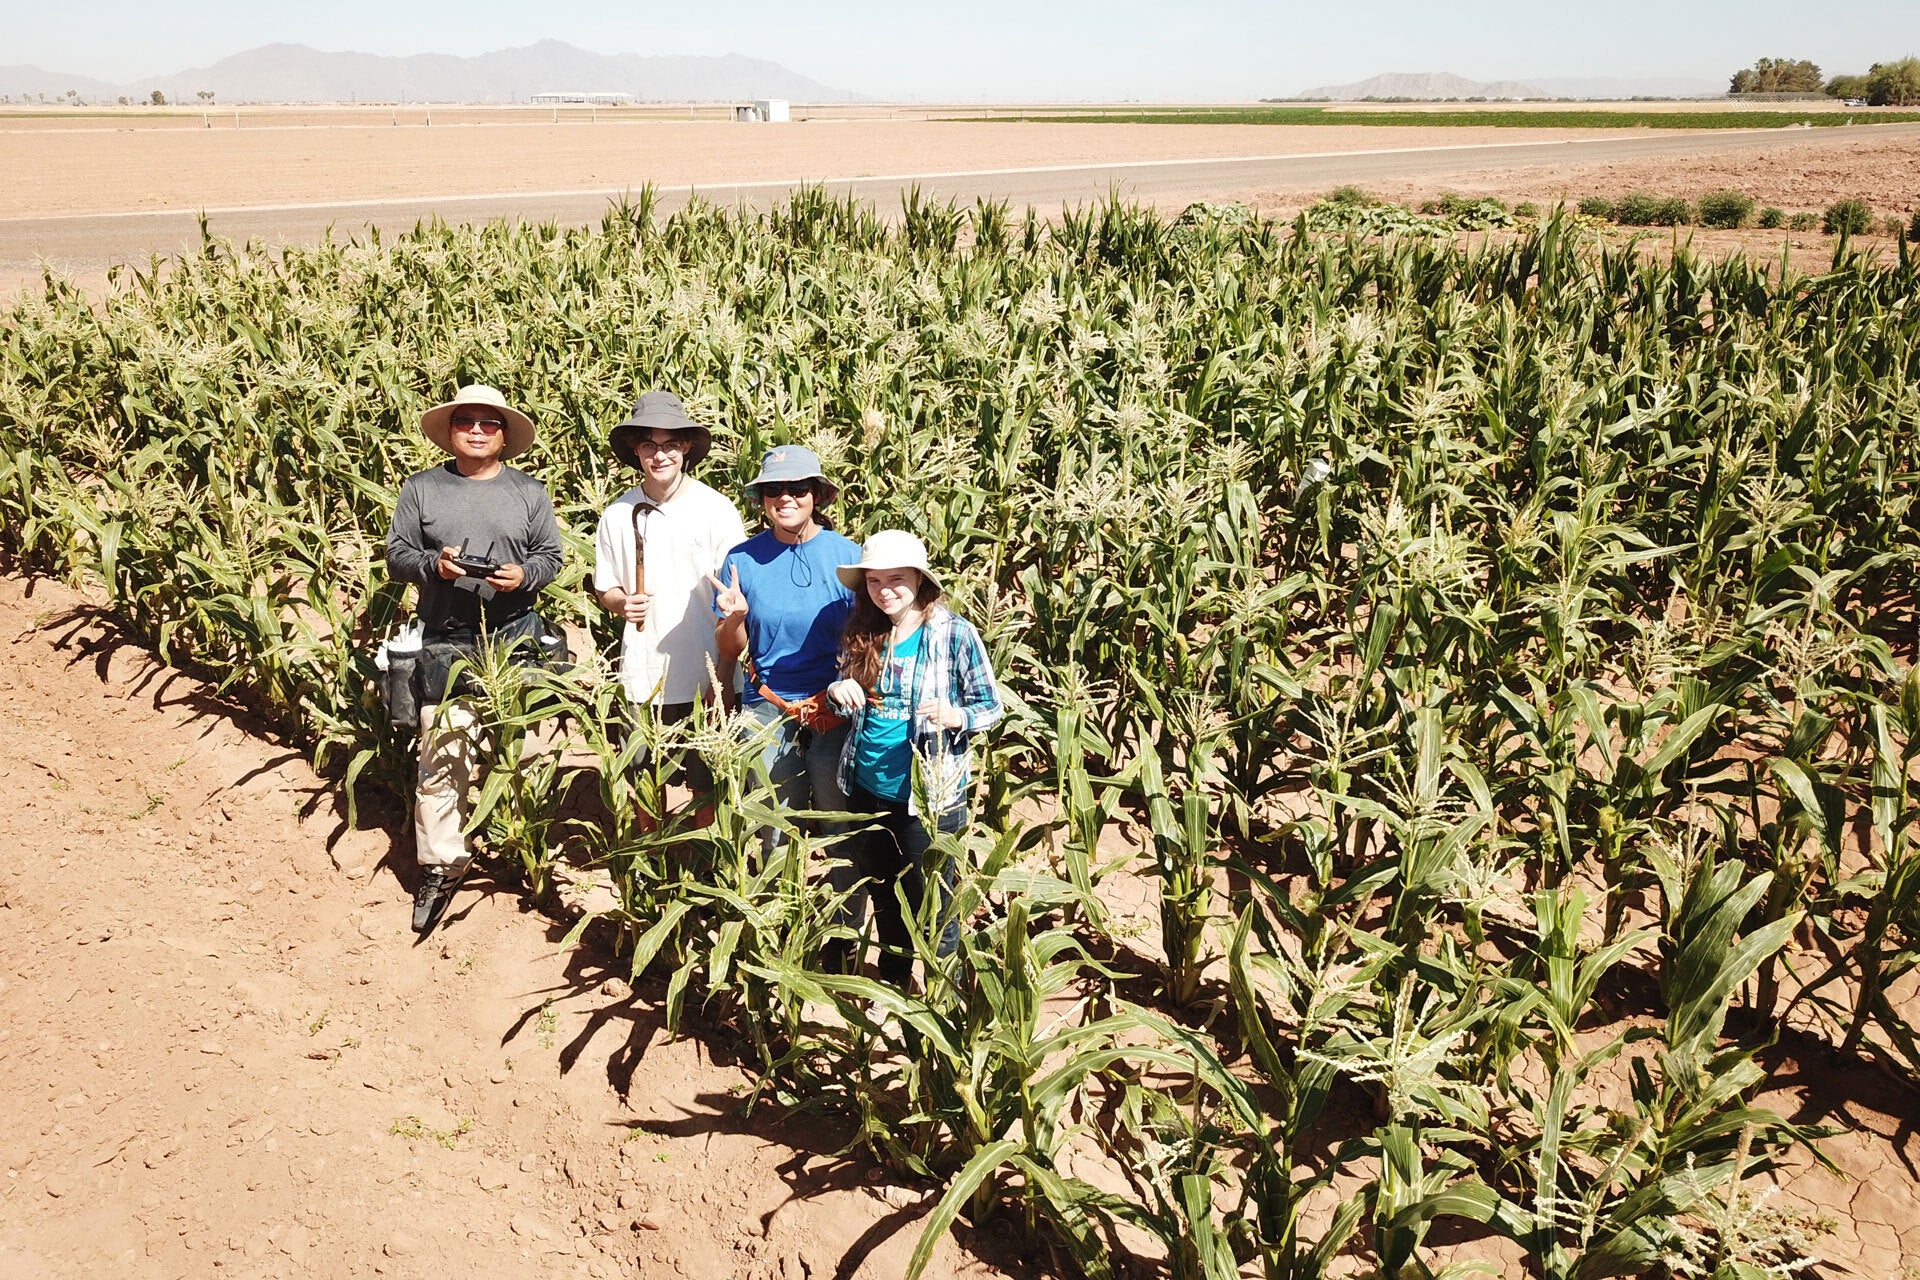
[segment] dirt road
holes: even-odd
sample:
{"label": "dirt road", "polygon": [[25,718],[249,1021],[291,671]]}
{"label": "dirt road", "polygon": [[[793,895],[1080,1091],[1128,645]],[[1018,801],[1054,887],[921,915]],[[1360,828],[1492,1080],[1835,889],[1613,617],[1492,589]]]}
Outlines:
{"label": "dirt road", "polygon": [[[1050,210],[1112,192],[1168,207],[1196,199],[1248,198],[1270,204],[1342,183],[1435,189],[1461,178],[1552,173],[1563,188],[1586,170],[1607,169],[1615,186],[1637,165],[1673,168],[1711,161],[1763,172],[1785,156],[1845,156],[1865,149],[1876,157],[1853,168],[1900,170],[1881,153],[1920,156],[1920,125],[1687,133],[1618,130],[1591,137],[1554,131],[1091,125],[822,123],[805,136],[712,124],[560,128],[545,159],[517,162],[521,150],[467,152],[481,142],[537,148],[547,130],[530,128],[410,130],[257,131],[241,140],[278,139],[279,156],[250,168],[198,134],[107,135],[130,156],[148,156],[114,183],[82,181],[90,143],[46,133],[0,138],[0,151],[49,179],[8,196],[20,216],[0,217],[0,289],[37,279],[42,260],[61,273],[97,282],[108,265],[188,250],[197,244],[201,208],[216,234],[274,245],[309,242],[323,235],[400,230],[432,216],[454,221],[500,218],[595,222],[617,194],[654,181],[664,209],[678,208],[695,189],[710,199],[766,206],[802,182],[819,182],[891,210],[907,186],[942,199],[994,198]],[[360,165],[338,147],[363,132],[371,149]],[[145,144],[188,147],[171,170],[158,161],[171,152],[142,152]],[[633,143],[625,154],[603,150],[609,138]]]}
{"label": "dirt road", "polygon": [[[669,1040],[656,1019],[657,991],[630,992],[591,951],[560,951],[553,922],[522,911],[518,895],[469,880],[440,934],[416,946],[384,828],[347,829],[322,784],[293,752],[248,735],[202,687],[124,645],[68,592],[0,578],[0,724],[10,748],[0,766],[10,810],[0,890],[0,1275],[10,1280],[122,1277],[686,1277],[701,1278],[898,1277],[917,1238],[919,1213],[904,1190],[868,1183],[864,1166],[822,1154],[846,1141],[740,1111],[747,1078],[698,1039]],[[947,1241],[934,1268],[939,1275],[999,1275]]]}

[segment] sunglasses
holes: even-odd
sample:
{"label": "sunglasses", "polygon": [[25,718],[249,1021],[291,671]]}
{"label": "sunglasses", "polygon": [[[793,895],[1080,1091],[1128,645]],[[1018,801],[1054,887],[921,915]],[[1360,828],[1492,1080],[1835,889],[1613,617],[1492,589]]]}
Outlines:
{"label": "sunglasses", "polygon": [[489,431],[504,430],[506,424],[504,420],[493,418],[478,418],[454,416],[450,420],[451,427],[462,429],[479,426]]}
{"label": "sunglasses", "polygon": [[802,480],[787,482],[764,482],[756,486],[759,497],[765,499],[781,496],[789,496],[798,497],[810,495],[815,491],[812,480]]}

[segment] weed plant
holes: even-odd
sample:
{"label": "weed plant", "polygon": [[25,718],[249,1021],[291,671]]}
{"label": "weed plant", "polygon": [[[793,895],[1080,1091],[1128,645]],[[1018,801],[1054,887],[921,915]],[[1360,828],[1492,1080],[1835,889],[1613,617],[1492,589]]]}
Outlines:
{"label": "weed plant", "polygon": [[1847,198],[1830,204],[1821,217],[1821,228],[1828,235],[1856,235],[1865,234],[1874,229],[1878,221],[1870,205],[1861,199]]}
{"label": "weed plant", "polygon": [[1747,225],[1754,215],[1755,201],[1739,191],[1721,190],[1704,195],[1699,202],[1698,213],[1701,225],[1711,228],[1735,229]]}

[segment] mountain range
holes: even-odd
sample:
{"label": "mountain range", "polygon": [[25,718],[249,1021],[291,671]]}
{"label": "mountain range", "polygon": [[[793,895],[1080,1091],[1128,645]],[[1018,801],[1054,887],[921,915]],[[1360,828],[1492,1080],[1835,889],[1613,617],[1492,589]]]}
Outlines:
{"label": "mountain range", "polygon": [[27,66],[0,67],[0,96],[60,99],[72,91],[86,102],[145,101],[157,89],[170,101],[196,102],[198,93],[211,90],[217,102],[509,102],[551,92],[625,93],[649,101],[704,101],[779,97],[802,102],[855,101],[857,94],[821,83],[774,62],[730,54],[722,56],[598,54],[552,39],[533,44],[469,57],[435,54],[395,57],[353,52],[327,52],[296,44],[274,43],[236,54],[205,67],[118,83]]}
{"label": "mountain range", "polygon": [[1311,88],[1298,95],[1298,99],[1321,101],[1349,101],[1372,99],[1442,100],[1472,98],[1538,98],[1548,96],[1544,90],[1520,81],[1477,82],[1451,73],[1396,73],[1383,74],[1350,84]]}
{"label": "mountain range", "polygon": [[1315,87],[1296,96],[1301,101],[1355,101],[1369,99],[1401,99],[1429,101],[1481,98],[1497,100],[1520,98],[1622,99],[1638,97],[1689,97],[1718,95],[1726,92],[1724,82],[1682,77],[1554,77],[1525,80],[1475,81],[1450,73],[1388,73],[1350,84]]}

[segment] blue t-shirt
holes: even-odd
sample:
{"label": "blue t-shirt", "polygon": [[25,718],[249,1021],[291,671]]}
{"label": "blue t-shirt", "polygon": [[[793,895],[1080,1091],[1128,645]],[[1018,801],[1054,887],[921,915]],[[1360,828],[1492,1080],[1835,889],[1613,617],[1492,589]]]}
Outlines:
{"label": "blue t-shirt", "polygon": [[909,741],[912,724],[914,677],[925,631],[924,625],[892,648],[881,670],[878,683],[879,702],[867,708],[855,748],[853,779],[875,797],[905,802],[910,791],[912,754]]}
{"label": "blue t-shirt", "polygon": [[[740,587],[749,604],[746,619],[749,653],[761,681],[786,700],[804,698],[822,691],[837,678],[837,657],[844,628],[855,599],[836,576],[835,567],[859,563],[860,546],[836,532],[824,529],[799,545],[781,542],[770,528],[728,551],[715,578],[724,585],[731,585],[733,570],[738,569]],[[751,683],[742,697],[749,706],[764,701]]]}

